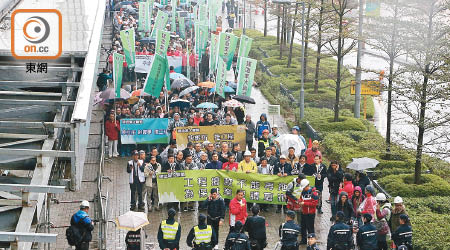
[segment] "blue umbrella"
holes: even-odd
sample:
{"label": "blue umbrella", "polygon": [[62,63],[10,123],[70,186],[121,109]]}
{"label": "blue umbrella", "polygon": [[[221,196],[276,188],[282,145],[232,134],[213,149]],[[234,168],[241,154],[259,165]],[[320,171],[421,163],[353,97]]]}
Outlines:
{"label": "blue umbrella", "polygon": [[219,107],[216,104],[208,102],[203,102],[205,103],[202,103],[196,106],[196,108],[212,109],[216,109]]}
{"label": "blue umbrella", "polygon": [[156,2],[155,1],[153,5],[157,7],[158,8],[164,8],[164,5],[160,4]]}
{"label": "blue umbrella", "polygon": [[228,83],[228,87],[229,86],[235,89],[237,88],[237,83],[236,83],[233,81],[229,81]]}
{"label": "blue umbrella", "polygon": [[186,78],[183,74],[178,73],[174,72],[176,73],[170,73],[170,79],[173,79]]}
{"label": "blue umbrella", "polygon": [[[235,91],[234,89],[228,86],[225,86],[224,88],[224,92],[227,93],[234,93]],[[212,93],[215,92],[215,86],[214,88],[210,89],[211,94]]]}

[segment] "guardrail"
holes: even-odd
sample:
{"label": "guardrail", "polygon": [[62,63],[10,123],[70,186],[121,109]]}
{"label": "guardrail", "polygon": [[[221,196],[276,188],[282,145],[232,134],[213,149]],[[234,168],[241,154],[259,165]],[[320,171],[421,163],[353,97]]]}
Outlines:
{"label": "guardrail", "polygon": [[101,126],[101,130],[100,153],[100,161],[98,169],[97,180],[97,194],[96,198],[97,206],[97,216],[99,222],[98,231],[98,249],[106,249],[107,224],[108,220],[108,213],[107,215],[108,207],[109,193],[106,189],[106,195],[103,195],[103,180],[105,177],[103,176],[104,172],[105,152],[105,137],[104,124],[104,120],[102,120]]}
{"label": "guardrail", "polygon": [[290,102],[294,104],[298,102],[297,101],[293,96],[290,90],[287,88],[281,83],[280,84],[280,93],[288,98]]}

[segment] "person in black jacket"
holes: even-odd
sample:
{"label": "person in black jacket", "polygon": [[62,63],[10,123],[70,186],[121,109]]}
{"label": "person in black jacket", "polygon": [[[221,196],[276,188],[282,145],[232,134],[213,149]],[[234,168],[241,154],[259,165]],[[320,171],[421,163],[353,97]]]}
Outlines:
{"label": "person in black jacket", "polygon": [[[218,239],[214,230],[211,226],[206,224],[207,217],[203,214],[199,214],[198,219],[198,225],[191,228],[187,236],[186,243],[188,246],[193,248],[193,250],[212,250],[214,246],[218,243]],[[202,236],[202,238],[197,238],[198,236]],[[201,229],[204,232],[200,232]]]}
{"label": "person in black jacket", "polygon": [[207,81],[209,74],[209,50],[210,49],[206,48],[205,52],[202,56],[200,63],[199,69],[202,79],[202,81]]}
{"label": "person in black jacket", "polygon": [[308,239],[308,245],[306,249],[307,250],[320,250],[316,243],[317,243],[317,239],[316,238],[315,233],[309,233],[307,237]]}
{"label": "person in black jacket", "polygon": [[399,219],[400,225],[397,229],[392,235],[392,239],[396,245],[396,249],[399,249],[401,245],[402,246],[407,246],[408,250],[412,250],[413,249],[412,244],[412,228],[409,224],[409,219],[408,215],[404,214],[401,214]]}
{"label": "person in black jacket", "polygon": [[244,226],[244,231],[248,232],[251,244],[251,249],[254,250],[260,250],[264,249],[267,245],[266,228],[266,222],[264,217],[258,215],[260,211],[259,205],[255,204],[251,209],[253,216],[247,218],[247,219]]}
{"label": "person in black jacket", "polygon": [[80,205],[80,210],[71,217],[71,221],[70,222],[71,226],[73,226],[77,227],[80,231],[81,235],[83,236],[80,243],[76,245],[76,250],[88,250],[89,248],[89,243],[92,239],[92,234],[90,233],[94,230],[94,226],[92,220],[90,219],[88,214],[90,205],[88,201],[84,200],[83,200]]}
{"label": "person in black jacket", "polygon": [[353,246],[352,231],[349,225],[345,224],[343,220],[344,220],[344,216],[343,212],[339,211],[336,214],[336,224],[335,224],[330,228],[327,241],[327,250],[348,250],[352,249]]}
{"label": "person in black jacket", "polygon": [[332,221],[334,220],[336,213],[336,205],[338,197],[339,191],[340,186],[343,184],[343,179],[344,175],[337,161],[331,161],[330,166],[327,172],[327,176],[329,184],[330,199],[332,216],[330,219]]}
{"label": "person in black jacket", "polygon": [[370,181],[366,174],[362,171],[357,171],[356,174],[355,178],[353,179],[353,183],[355,187],[359,185],[364,192],[366,186],[370,185]]}
{"label": "person in black jacket", "polygon": [[342,191],[339,195],[338,202],[337,200],[336,210],[338,211],[342,211],[344,214],[344,223],[350,224],[349,223],[351,219],[351,218],[355,217],[353,211],[353,207],[351,203],[348,198],[348,194],[344,191]]}
{"label": "person in black jacket", "polygon": [[222,226],[224,221],[226,207],[225,206],[225,202],[220,196],[217,190],[217,188],[212,188],[210,192],[210,196],[205,200],[201,206],[202,209],[207,208],[208,215],[207,218],[207,225],[211,225],[217,236],[218,239],[219,237],[219,226]]}
{"label": "person in black jacket", "polygon": [[256,131],[255,124],[251,119],[251,115],[249,114],[247,114],[245,118],[244,126],[245,125],[246,125],[246,129],[245,127],[246,133],[246,143],[249,151],[252,148],[253,144],[253,137]]}
{"label": "person in black jacket", "polygon": [[226,239],[225,246],[224,250],[232,250],[230,249],[237,250],[251,250],[250,241],[245,233],[241,232],[242,226],[242,222],[238,221],[234,225],[233,229],[228,235]]}
{"label": "person in black jacket", "polygon": [[[179,247],[179,243],[181,236],[181,226],[175,219],[176,212],[175,209],[171,208],[168,211],[168,218],[167,220],[163,220],[160,225],[159,228],[157,236],[158,242],[160,248],[165,250],[169,249],[170,250],[176,250],[180,249]],[[175,236],[173,235],[176,229]]]}
{"label": "person in black jacket", "polygon": [[162,167],[162,172],[166,172],[171,173],[175,171],[183,170],[181,165],[175,162],[175,158],[173,154],[169,154],[171,155],[168,155],[168,160]]}
{"label": "person in black jacket", "polygon": [[314,164],[310,165],[306,165],[303,171],[304,174],[308,176],[314,176],[315,178],[315,184],[316,192],[317,190],[319,195],[318,212],[320,214],[322,214],[322,199],[323,183],[325,178],[327,178],[327,167],[323,164],[320,156],[316,155],[314,159]]}
{"label": "person in black jacket", "polygon": [[286,222],[279,226],[279,235],[281,238],[281,243],[282,245],[281,250],[298,250],[299,245],[297,240],[301,230],[300,226],[298,225],[294,222],[295,218],[295,212],[288,210],[286,213]]}
{"label": "person in black jacket", "polygon": [[138,231],[128,231],[126,235],[125,241],[126,245],[126,250],[140,250],[141,248],[141,229],[136,230]]}
{"label": "person in black jacket", "polygon": [[375,226],[371,223],[372,218],[372,214],[365,213],[363,216],[363,221],[364,225],[359,228],[356,237],[357,246],[361,249],[368,250],[376,250],[378,249],[377,242],[377,230]]}
{"label": "person in black jacket", "polygon": [[[273,175],[277,175],[281,177],[291,175],[292,168],[290,164],[286,162],[286,157],[285,155],[281,155],[279,161],[280,162],[276,164],[273,170]],[[276,213],[280,213],[282,205],[277,205],[277,208]],[[285,205],[283,205],[284,210],[285,209]]]}

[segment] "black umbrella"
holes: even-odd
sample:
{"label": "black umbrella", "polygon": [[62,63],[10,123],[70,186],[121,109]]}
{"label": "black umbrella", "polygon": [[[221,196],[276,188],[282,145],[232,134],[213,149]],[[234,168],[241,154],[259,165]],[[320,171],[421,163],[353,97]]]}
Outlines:
{"label": "black umbrella", "polygon": [[246,96],[240,95],[236,95],[231,98],[244,103],[255,104],[255,100],[253,98]]}
{"label": "black umbrella", "polygon": [[173,82],[171,84],[171,88],[178,89],[186,88],[191,86],[195,86],[195,84],[190,80],[186,78],[180,78],[173,80]]}
{"label": "black umbrella", "polygon": [[146,38],[142,38],[141,40],[138,41],[142,44],[145,44],[156,43],[156,39],[150,38],[148,37],[144,37]]}
{"label": "black umbrella", "polygon": [[169,106],[172,107],[178,106],[181,110],[189,108],[191,104],[190,103],[188,100],[178,99],[174,100],[170,101],[170,102]]}

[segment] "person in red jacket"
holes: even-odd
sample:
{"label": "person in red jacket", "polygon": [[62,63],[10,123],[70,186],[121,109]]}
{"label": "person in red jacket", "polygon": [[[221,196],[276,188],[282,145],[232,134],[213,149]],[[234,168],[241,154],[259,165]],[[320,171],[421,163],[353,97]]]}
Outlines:
{"label": "person in red jacket", "polygon": [[316,208],[319,201],[319,197],[318,193],[315,188],[310,186],[308,179],[303,179],[300,184],[303,191],[302,191],[300,199],[300,206],[302,207],[301,222],[301,231],[302,239],[300,243],[304,245],[307,243],[307,235],[310,233],[315,233],[314,227]]}
{"label": "person in red jacket", "polygon": [[316,140],[315,139],[312,143],[312,146],[306,150],[304,154],[306,155],[307,159],[306,163],[309,165],[315,164],[314,163],[314,159],[316,155],[319,155],[321,160],[322,160],[322,155],[320,151],[319,150],[319,142]]}
{"label": "person in red jacket", "polygon": [[348,199],[350,200],[352,199],[352,195],[354,191],[354,186],[352,182],[352,175],[348,173],[347,172],[344,176],[344,181],[343,188],[339,190],[339,194],[343,191],[347,193],[348,195]]}
{"label": "person in red jacket", "polygon": [[229,218],[230,232],[234,230],[235,223],[238,221],[242,222],[242,224],[245,224],[246,218],[248,217],[247,208],[247,204],[245,199],[243,190],[239,189],[238,189],[236,193],[236,196],[230,201],[229,208]]}
{"label": "person in red jacket", "polygon": [[118,147],[118,141],[120,128],[120,124],[118,120],[115,119],[115,114],[112,112],[109,116],[108,120],[105,123],[105,133],[108,138],[109,158],[113,157],[117,157],[119,155],[117,147]]}

